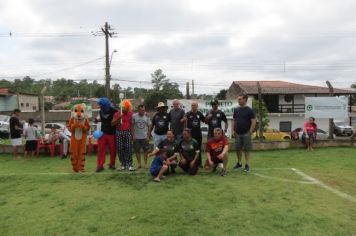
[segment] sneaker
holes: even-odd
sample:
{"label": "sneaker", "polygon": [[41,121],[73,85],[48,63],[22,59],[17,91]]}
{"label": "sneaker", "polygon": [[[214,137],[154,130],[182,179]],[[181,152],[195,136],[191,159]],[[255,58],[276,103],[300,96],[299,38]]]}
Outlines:
{"label": "sneaker", "polygon": [[125,167],[123,166],[122,165],[119,169],[119,171],[121,171],[125,170]]}
{"label": "sneaker", "polygon": [[104,171],[104,168],[102,167],[97,167],[96,172],[98,173]]}
{"label": "sneaker", "polygon": [[243,171],[249,173],[250,172],[250,168],[249,165],[245,165],[245,167]]}
{"label": "sneaker", "polygon": [[227,174],[227,170],[224,168],[221,172],[221,176],[226,176]]}
{"label": "sneaker", "polygon": [[236,165],[232,168],[237,169],[242,168],[242,164],[240,163],[236,163]]}
{"label": "sneaker", "polygon": [[132,166],[131,166],[127,168],[129,169],[127,170],[131,171],[135,171],[136,169]]}
{"label": "sneaker", "polygon": [[66,159],[67,157],[67,155],[63,154],[61,158],[62,159]]}
{"label": "sneaker", "polygon": [[111,170],[115,170],[117,168],[113,165],[109,165],[109,169]]}
{"label": "sneaker", "polygon": [[158,182],[160,182],[160,178],[154,178],[153,181]]}

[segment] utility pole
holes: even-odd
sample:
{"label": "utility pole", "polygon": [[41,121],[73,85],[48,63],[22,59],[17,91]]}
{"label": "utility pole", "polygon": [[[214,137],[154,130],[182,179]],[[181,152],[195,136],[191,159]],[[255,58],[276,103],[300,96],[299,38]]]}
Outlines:
{"label": "utility pole", "polygon": [[[334,133],[334,121],[332,117],[330,120],[329,118],[329,139],[333,139],[334,135],[333,137]],[[326,81],[326,83],[329,89],[329,96],[334,96],[334,89],[330,82],[328,81]]]}
{"label": "utility pole", "polygon": [[41,90],[40,94],[41,116],[41,129],[42,137],[44,137],[45,133],[45,108],[44,95],[47,90],[47,86],[45,85]]}
{"label": "utility pole", "polygon": [[113,29],[106,21],[104,27],[101,27],[101,32],[93,32],[91,33],[95,36],[100,36],[104,35],[105,37],[105,94],[109,99],[110,97],[110,82],[111,78],[110,71],[110,65],[109,46],[109,38],[116,37],[115,35],[118,33],[114,32],[113,33]]}
{"label": "utility pole", "polygon": [[192,81],[192,96],[196,95],[195,94],[194,81],[193,79]]}
{"label": "utility pole", "polygon": [[189,82],[187,82],[186,85],[186,99],[190,99],[189,85]]}
{"label": "utility pole", "polygon": [[259,82],[257,82],[258,94],[258,124],[259,122],[258,129],[258,137],[260,142],[263,142],[263,122],[262,101],[262,90]]}

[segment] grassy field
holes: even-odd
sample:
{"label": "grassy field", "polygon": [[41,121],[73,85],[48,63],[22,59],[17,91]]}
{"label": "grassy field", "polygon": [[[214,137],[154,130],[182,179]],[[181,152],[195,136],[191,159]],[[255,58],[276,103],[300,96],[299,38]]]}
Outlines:
{"label": "grassy field", "polygon": [[[168,177],[160,183],[153,182],[147,171],[141,170],[134,173],[108,171],[98,174],[94,173],[95,165],[95,156],[87,157],[86,174],[71,174],[69,160],[45,158],[29,160],[14,160],[8,155],[0,155],[0,235],[304,235],[356,235],[356,150],[351,148],[326,148],[310,153],[300,150],[254,152],[253,156],[252,171],[248,174],[230,169],[226,178],[203,171],[197,176],[186,176],[180,172],[173,176]],[[290,168],[295,168],[321,182],[305,179]],[[230,153],[230,167],[235,163],[235,155]]]}

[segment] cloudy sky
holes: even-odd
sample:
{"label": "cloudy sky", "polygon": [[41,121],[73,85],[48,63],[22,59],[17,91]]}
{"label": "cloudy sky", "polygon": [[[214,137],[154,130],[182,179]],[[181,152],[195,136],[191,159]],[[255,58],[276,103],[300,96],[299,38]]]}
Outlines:
{"label": "cloudy sky", "polygon": [[110,40],[110,51],[118,50],[113,56],[111,72],[113,79],[123,87],[150,87],[150,73],[159,68],[173,81],[180,84],[183,91],[185,82],[194,80],[196,85],[195,90],[199,93],[217,93],[220,89],[228,88],[233,80],[280,80],[324,86],[327,79],[336,87],[346,88],[356,81],[356,19],[355,14],[356,0],[267,0],[263,1],[257,0],[182,0],[178,1],[156,0],[79,0],[75,1],[63,0],[0,0],[0,78],[13,79],[28,75],[36,79],[55,79],[63,77],[75,80],[86,79],[104,81],[104,36],[92,36],[107,20],[119,36]]}

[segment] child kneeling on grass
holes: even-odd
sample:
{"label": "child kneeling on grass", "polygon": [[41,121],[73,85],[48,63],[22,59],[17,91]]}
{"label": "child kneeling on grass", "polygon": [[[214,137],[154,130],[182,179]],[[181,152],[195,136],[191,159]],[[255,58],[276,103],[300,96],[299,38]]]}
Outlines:
{"label": "child kneeling on grass", "polygon": [[153,161],[152,162],[150,169],[150,172],[154,178],[153,180],[156,182],[160,182],[161,178],[166,176],[163,175],[168,171],[170,163],[168,158],[167,160],[166,150],[162,149],[157,153],[157,154]]}

